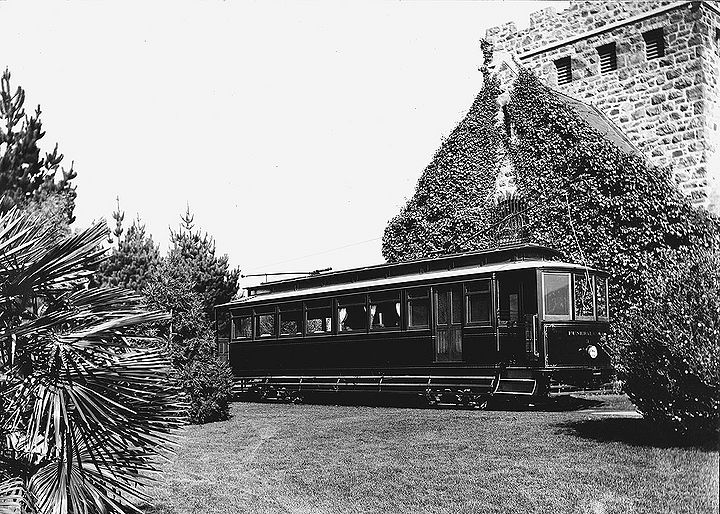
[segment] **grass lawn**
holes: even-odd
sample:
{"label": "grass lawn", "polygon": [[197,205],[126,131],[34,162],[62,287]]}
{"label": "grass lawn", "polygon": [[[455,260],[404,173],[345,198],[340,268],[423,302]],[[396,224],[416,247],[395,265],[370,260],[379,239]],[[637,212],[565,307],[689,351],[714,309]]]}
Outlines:
{"label": "grass lawn", "polygon": [[207,513],[400,513],[536,513],[718,512],[718,448],[669,445],[643,420],[618,412],[634,410],[627,398],[620,396],[587,397],[566,400],[540,409],[475,411],[469,410],[352,406],[235,403],[230,421],[186,428],[176,453],[164,467],[164,473],[150,493],[153,501],[144,511],[154,514]]}

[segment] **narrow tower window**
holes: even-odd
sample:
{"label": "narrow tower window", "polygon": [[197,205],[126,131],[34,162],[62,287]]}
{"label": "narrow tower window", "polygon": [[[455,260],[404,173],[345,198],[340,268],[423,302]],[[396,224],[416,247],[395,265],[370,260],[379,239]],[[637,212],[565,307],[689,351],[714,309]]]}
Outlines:
{"label": "narrow tower window", "polygon": [[617,69],[616,43],[614,42],[598,47],[597,50],[599,56],[600,66],[600,72],[603,74],[608,73]]}
{"label": "narrow tower window", "polygon": [[644,33],[643,36],[646,46],[646,55],[648,60],[665,56],[665,46],[663,28],[659,28]]}
{"label": "narrow tower window", "polygon": [[562,85],[570,83],[572,80],[571,61],[569,56],[554,61],[557,71],[558,85]]}

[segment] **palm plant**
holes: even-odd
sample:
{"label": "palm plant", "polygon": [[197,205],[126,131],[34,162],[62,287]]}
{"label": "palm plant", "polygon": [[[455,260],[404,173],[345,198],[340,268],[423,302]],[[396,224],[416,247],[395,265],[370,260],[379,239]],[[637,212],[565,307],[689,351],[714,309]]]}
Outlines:
{"label": "palm plant", "polygon": [[104,256],[100,245],[108,236],[103,222],[57,243],[52,233],[19,211],[13,210],[0,216],[0,512],[79,513],[124,512],[137,509],[134,504],[144,499],[143,490],[160,457],[172,442],[172,431],[184,421],[177,388],[170,386],[168,361],[152,345],[130,346],[128,338],[142,334],[142,325],[167,320],[166,313],[145,311],[141,298],[123,289],[86,289],[87,278]]}

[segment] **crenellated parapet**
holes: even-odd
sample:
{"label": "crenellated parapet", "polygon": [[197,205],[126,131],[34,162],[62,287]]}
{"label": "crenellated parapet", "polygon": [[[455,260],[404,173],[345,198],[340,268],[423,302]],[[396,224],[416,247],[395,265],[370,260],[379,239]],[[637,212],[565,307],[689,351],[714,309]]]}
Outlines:
{"label": "crenellated parapet", "polygon": [[717,211],[719,205],[715,186],[720,170],[718,151],[720,138],[720,4],[711,1],[667,0],[603,1],[573,0],[567,9],[557,12],[551,7],[531,14],[529,27],[519,31],[513,22],[486,30],[486,41],[493,45],[494,61],[499,62],[497,56],[505,55],[532,70],[556,90],[597,108],[625,133],[631,142],[657,165],[671,166],[680,188],[697,203]]}

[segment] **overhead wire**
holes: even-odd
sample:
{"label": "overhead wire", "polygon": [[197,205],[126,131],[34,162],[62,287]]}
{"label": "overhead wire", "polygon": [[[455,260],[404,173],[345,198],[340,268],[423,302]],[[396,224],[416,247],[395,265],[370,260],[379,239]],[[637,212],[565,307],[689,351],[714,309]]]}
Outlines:
{"label": "overhead wire", "polygon": [[567,210],[568,220],[571,228],[572,234],[579,251],[583,264],[585,268],[585,275],[586,283],[588,291],[593,291],[592,283],[586,258],[578,237],[573,221],[570,206],[569,200],[569,196],[566,187],[565,191],[565,195]]}

